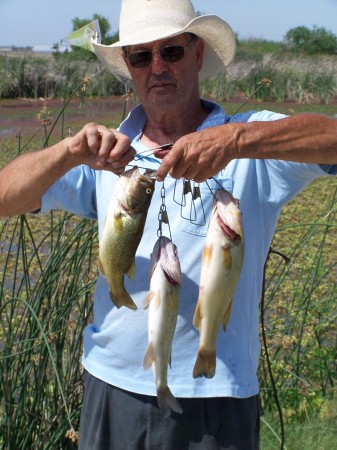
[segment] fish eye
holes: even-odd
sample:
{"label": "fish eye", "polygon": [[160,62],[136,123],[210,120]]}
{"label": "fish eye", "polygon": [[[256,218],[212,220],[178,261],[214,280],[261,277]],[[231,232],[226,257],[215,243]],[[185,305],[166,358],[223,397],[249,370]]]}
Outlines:
{"label": "fish eye", "polygon": [[146,194],[151,194],[152,193],[152,189],[148,188],[146,190]]}

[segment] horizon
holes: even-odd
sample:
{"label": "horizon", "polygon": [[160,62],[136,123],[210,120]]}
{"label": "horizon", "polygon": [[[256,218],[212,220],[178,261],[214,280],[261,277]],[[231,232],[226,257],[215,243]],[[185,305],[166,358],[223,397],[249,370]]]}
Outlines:
{"label": "horizon", "polygon": [[[274,2],[270,0],[256,0],[252,3],[245,0],[237,0],[235,4],[221,0],[193,0],[195,10],[203,14],[216,14],[230,24],[234,32],[238,35],[240,40],[255,39],[262,39],[275,42],[282,42],[287,31],[302,25],[310,29],[316,26],[337,35],[337,0],[320,0],[319,4],[316,0],[283,0],[283,2]],[[97,13],[106,18],[111,26],[110,33],[115,33],[119,28],[120,1],[112,0],[98,0],[94,3],[87,0],[60,0],[50,3],[46,8],[46,1],[40,0],[0,0],[0,14],[3,19],[0,37],[0,46],[14,46],[19,47],[45,45],[52,47],[55,43],[62,43],[72,31],[72,20],[77,17],[91,21],[93,14]]]}

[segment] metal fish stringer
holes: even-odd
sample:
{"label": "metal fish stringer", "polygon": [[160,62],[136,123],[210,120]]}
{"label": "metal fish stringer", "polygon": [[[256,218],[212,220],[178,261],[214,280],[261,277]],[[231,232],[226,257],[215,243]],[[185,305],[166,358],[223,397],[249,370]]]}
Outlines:
{"label": "metal fish stringer", "polygon": [[161,190],[161,204],[158,215],[158,220],[159,224],[158,226],[157,235],[158,237],[162,237],[162,227],[163,223],[167,225],[168,226],[169,236],[172,241],[172,238],[167,211],[165,201],[166,190],[165,189],[164,182],[163,182]]}
{"label": "metal fish stringer", "polygon": [[181,218],[188,220],[192,223],[201,226],[206,224],[206,218],[203,203],[201,195],[199,183],[193,181],[183,179],[181,180],[176,180],[174,190],[174,200],[181,208]]}
{"label": "metal fish stringer", "polygon": [[173,146],[175,144],[171,143],[167,143],[150,149],[145,150],[136,154],[134,160],[135,161],[140,160],[144,157],[152,155],[152,153],[156,150],[170,150]]}
{"label": "metal fish stringer", "polygon": [[128,166],[133,167],[138,167],[137,162],[138,161],[139,161],[143,164],[143,168],[145,168],[146,164],[146,162],[151,161],[151,157],[153,156],[153,152],[156,150],[169,150],[173,147],[174,143],[167,143],[156,147],[147,149],[137,153],[134,158],[133,161],[137,164],[129,163]]}

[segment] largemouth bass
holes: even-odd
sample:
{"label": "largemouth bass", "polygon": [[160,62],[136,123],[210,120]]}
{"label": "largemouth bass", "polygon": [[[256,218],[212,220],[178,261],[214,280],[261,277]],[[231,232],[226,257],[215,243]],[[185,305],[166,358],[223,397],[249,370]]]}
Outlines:
{"label": "largemouth bass", "polygon": [[181,270],[176,247],[168,237],[161,236],[157,241],[151,254],[150,283],[150,290],[144,301],[144,309],[149,306],[148,327],[148,334],[149,344],[144,358],[143,366],[146,371],[152,367],[154,374],[157,391],[158,404],[160,409],[167,418],[173,412],[182,413],[182,408],[171,392],[167,384],[167,372],[171,357],[171,347],[177,319],[179,299],[179,293],[181,281]]}
{"label": "largemouth bass", "polygon": [[240,275],[243,261],[244,249],[242,219],[238,201],[226,190],[221,189],[215,192],[210,220],[202,255],[202,263],[200,279],[199,297],[193,321],[194,327],[200,331],[199,349],[193,372],[193,378],[202,377],[211,378],[215,375],[216,367],[216,342],[221,322],[225,332],[230,316],[232,301]]}
{"label": "largemouth bass", "polygon": [[136,167],[125,172],[115,184],[113,194],[108,209],[103,230],[102,238],[99,245],[99,270],[108,279],[110,298],[119,309],[122,305],[132,309],[138,308],[125,288],[124,281],[124,275],[127,274],[130,279],[133,279],[135,274],[135,255],[142,236],[147,214],[154,191],[155,179],[151,177],[154,171],[146,172],[142,175]]}

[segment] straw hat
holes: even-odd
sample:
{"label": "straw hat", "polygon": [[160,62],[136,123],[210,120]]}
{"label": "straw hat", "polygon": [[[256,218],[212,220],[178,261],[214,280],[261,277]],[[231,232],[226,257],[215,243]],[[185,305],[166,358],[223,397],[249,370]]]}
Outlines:
{"label": "straw hat", "polygon": [[118,78],[125,81],[131,78],[122,55],[122,47],[126,46],[152,42],[158,40],[178,35],[185,32],[190,32],[203,39],[205,43],[204,62],[199,75],[200,80],[208,78],[221,72],[234,58],[236,45],[235,36],[231,28],[225,21],[214,15],[197,16],[194,8],[190,0],[122,0],[119,28],[120,40],[112,45],[93,44],[96,55],[102,60],[110,71]]}

